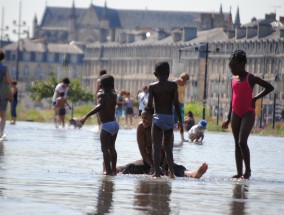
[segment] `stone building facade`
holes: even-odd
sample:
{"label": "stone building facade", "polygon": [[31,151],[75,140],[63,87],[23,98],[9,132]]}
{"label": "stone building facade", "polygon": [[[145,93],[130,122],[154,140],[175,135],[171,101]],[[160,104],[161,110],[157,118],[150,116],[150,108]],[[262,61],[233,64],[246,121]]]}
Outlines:
{"label": "stone building facade", "polygon": [[[171,68],[171,74],[170,79],[176,79],[182,71],[189,73],[190,77],[185,100],[186,102],[205,102],[210,109],[210,114],[214,115],[218,112],[225,116],[228,109],[230,94],[230,80],[231,74],[228,67],[228,60],[231,53],[238,48],[246,51],[248,58],[247,71],[266,79],[276,86],[276,91],[262,99],[262,118],[267,115],[267,120],[271,120],[275,95],[279,109],[283,108],[284,102],[283,88],[284,58],[284,42],[283,16],[276,20],[276,14],[266,14],[264,19],[258,20],[254,19],[248,24],[240,24],[239,8],[233,24],[231,12],[224,14],[221,6],[218,13],[208,13],[137,10],[119,10],[91,5],[88,9],[75,8],[74,3],[71,8],[61,8],[47,7],[40,25],[35,17],[34,24],[34,37],[43,39],[37,44],[37,48],[22,48],[23,52],[20,62],[21,71],[25,71],[25,65],[29,67],[29,75],[22,75],[23,81],[30,83],[28,77],[35,77],[42,80],[48,71],[58,68],[64,71],[62,67],[62,61],[66,53],[79,61],[69,62],[73,77],[82,76],[82,85],[96,90],[96,81],[100,70],[105,69],[115,77],[115,86],[118,91],[125,89],[129,90],[133,96],[144,86],[156,80],[153,74],[155,62],[160,61],[169,61]],[[8,54],[7,62],[13,73],[15,60],[14,56],[16,48],[15,43],[4,48]],[[23,56],[27,55],[36,60],[38,55],[34,53],[45,53],[42,62],[27,62]],[[55,59],[54,64],[48,61],[50,53],[54,53]],[[207,82],[205,85],[205,69],[207,61]],[[208,53],[204,48],[203,44],[208,44]],[[39,72],[38,67],[45,68]],[[204,91],[207,99],[204,101]],[[71,49],[65,50],[67,45]],[[257,87],[256,92],[262,90]],[[48,52],[43,50],[54,50]]]}

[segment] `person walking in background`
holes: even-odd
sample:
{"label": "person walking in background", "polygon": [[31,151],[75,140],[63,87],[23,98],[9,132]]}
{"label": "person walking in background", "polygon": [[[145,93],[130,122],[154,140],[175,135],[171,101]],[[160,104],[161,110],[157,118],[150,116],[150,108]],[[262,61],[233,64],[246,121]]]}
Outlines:
{"label": "person walking in background", "polygon": [[195,122],[194,117],[192,111],[188,111],[187,114],[184,119],[186,131],[188,131],[192,128],[191,127],[195,125]]}
{"label": "person walking in background", "polygon": [[178,99],[177,83],[168,80],[170,69],[168,62],[160,62],[155,65],[155,70],[154,75],[157,77],[158,81],[150,84],[149,87],[149,92],[148,103],[145,109],[150,109],[154,108],[154,111],[152,127],[152,132],[151,132],[153,144],[153,154],[154,170],[155,172],[153,176],[156,177],[161,177],[160,162],[161,146],[163,147],[166,155],[168,166],[168,176],[171,178],[175,178],[173,167],[173,155],[172,146],[174,123],[173,110],[173,106],[175,107],[175,111],[177,111],[179,123],[179,128],[181,129],[181,133],[183,133],[183,129],[181,113],[179,106]]}
{"label": "person walking in background", "polygon": [[5,55],[3,51],[1,49],[0,51],[0,141],[1,141],[5,140],[4,129],[5,129],[6,119],[6,113],[8,101],[12,102],[12,97],[11,84],[12,80],[7,66],[2,63],[2,62],[5,58]]}
{"label": "person walking in background", "polygon": [[126,91],[125,105],[126,109],[125,114],[125,119],[126,123],[125,127],[128,128],[132,128],[133,118],[134,111],[133,110],[133,102],[134,104],[132,97],[131,99],[131,95],[129,91],[127,93]]}
{"label": "person walking in background", "polygon": [[119,129],[119,125],[115,118],[115,109],[117,101],[117,95],[114,91],[114,77],[108,74],[104,74],[106,75],[101,76],[101,86],[103,90],[100,90],[97,95],[97,99],[98,101],[96,107],[84,116],[80,121],[83,125],[88,118],[93,115],[97,113],[100,119],[101,124],[100,139],[101,144],[101,148],[103,155],[104,164],[106,172],[106,175],[116,175],[117,153],[115,147],[115,143],[117,135]]}
{"label": "person walking in background", "polygon": [[139,94],[138,92],[137,98],[139,102],[139,111],[138,115],[141,116],[141,114],[145,107],[147,103],[148,99],[148,94],[149,96],[148,90],[148,86],[144,86],[141,92]]}
{"label": "person walking in background", "polygon": [[[187,84],[188,84],[189,76],[187,73],[182,73],[178,79],[174,81],[177,83],[178,89],[178,98],[179,106],[181,111],[182,119],[181,123],[183,126],[184,120],[184,100]],[[185,141],[183,130],[180,130],[181,142],[186,142],[186,139]],[[177,112],[174,112],[174,120],[175,124],[177,124],[178,120]]]}
{"label": "person walking in background", "polygon": [[12,88],[11,86],[12,96],[12,101],[10,107],[11,119],[10,124],[15,124],[16,122],[17,113],[16,110],[18,102],[18,94],[17,81],[13,80],[11,84]]}
{"label": "person walking in background", "polygon": [[[240,178],[249,179],[251,175],[250,158],[250,152],[247,141],[255,121],[255,105],[256,101],[271,92],[274,88],[271,84],[264,80],[246,71],[245,68],[247,61],[246,53],[242,50],[237,50],[230,56],[229,63],[229,67],[233,76],[232,75],[231,84],[232,96],[227,120],[222,124],[222,128],[227,129],[230,122],[235,142],[235,158],[237,170],[237,175],[233,176],[233,178]],[[257,84],[264,88],[261,92],[254,96],[253,95],[253,87]],[[245,165],[245,171],[243,175],[243,161]]]}
{"label": "person walking in background", "polygon": [[61,83],[58,84],[55,88],[54,94],[53,95],[52,100],[54,111],[54,123],[57,128],[57,114],[55,106],[56,104],[56,100],[60,95],[61,92],[64,92],[64,97],[67,101],[67,96],[69,88],[70,82],[69,78],[64,78]]}
{"label": "person walking in background", "polygon": [[117,99],[116,115],[116,119],[118,122],[119,124],[120,122],[121,117],[122,119],[124,109],[125,101],[124,97],[125,93],[125,90],[121,90],[121,91]]}

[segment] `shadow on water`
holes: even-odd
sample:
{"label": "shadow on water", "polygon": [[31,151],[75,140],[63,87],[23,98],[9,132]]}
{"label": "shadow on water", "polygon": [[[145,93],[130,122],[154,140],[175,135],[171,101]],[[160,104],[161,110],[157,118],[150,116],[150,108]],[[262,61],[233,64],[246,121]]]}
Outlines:
{"label": "shadow on water", "polygon": [[170,205],[171,183],[167,181],[161,180],[153,182],[145,181],[144,182],[143,180],[138,182],[137,188],[135,193],[135,197],[134,204],[136,210],[142,211],[146,213],[146,214],[150,214],[157,215],[164,214],[166,215],[171,213]]}
{"label": "shadow on water", "polygon": [[233,191],[233,196],[231,206],[231,210],[230,214],[233,215],[242,215],[246,214],[245,211],[246,208],[245,207],[248,191],[248,185],[246,184],[240,183],[236,183],[234,188]]}

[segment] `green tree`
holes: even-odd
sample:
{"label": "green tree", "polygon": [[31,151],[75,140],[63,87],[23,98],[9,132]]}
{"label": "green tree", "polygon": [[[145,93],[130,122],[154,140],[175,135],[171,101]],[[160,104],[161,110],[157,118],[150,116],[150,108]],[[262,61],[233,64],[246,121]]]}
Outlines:
{"label": "green tree", "polygon": [[43,99],[51,99],[53,95],[56,84],[57,86],[57,81],[55,76],[54,74],[50,74],[47,80],[43,81],[39,80],[36,80],[33,85],[29,88],[30,92],[30,97],[35,101],[40,101]]}
{"label": "green tree", "polygon": [[[30,90],[30,97],[35,101],[40,101],[43,99],[51,99],[54,93],[54,90],[57,84],[58,84],[56,78],[54,74],[50,74],[47,80],[42,81],[40,80],[35,81],[33,85],[29,88]],[[79,77],[75,79],[71,80],[70,87],[70,89],[68,93],[68,100],[75,104],[75,103],[80,102],[85,102],[92,101],[93,99],[93,95],[89,89],[83,88],[81,86]]]}

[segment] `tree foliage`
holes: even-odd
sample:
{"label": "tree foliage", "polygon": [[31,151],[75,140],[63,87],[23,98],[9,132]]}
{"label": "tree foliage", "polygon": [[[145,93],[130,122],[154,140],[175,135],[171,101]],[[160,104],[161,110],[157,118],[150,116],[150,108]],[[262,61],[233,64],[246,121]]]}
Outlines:
{"label": "tree foliage", "polygon": [[[35,101],[40,101],[43,99],[51,99],[54,93],[55,88],[58,83],[54,74],[50,74],[50,75],[47,80],[42,81],[38,80],[36,80],[32,86],[30,88],[30,97]],[[71,80],[70,87],[68,94],[68,100],[69,100],[73,103],[82,102],[80,101],[85,102],[92,101],[93,99],[93,94],[89,91],[91,90],[82,87],[80,83],[80,79],[76,77],[76,79]]]}

